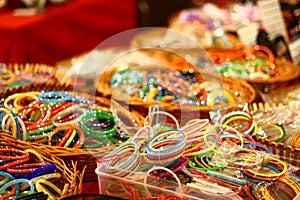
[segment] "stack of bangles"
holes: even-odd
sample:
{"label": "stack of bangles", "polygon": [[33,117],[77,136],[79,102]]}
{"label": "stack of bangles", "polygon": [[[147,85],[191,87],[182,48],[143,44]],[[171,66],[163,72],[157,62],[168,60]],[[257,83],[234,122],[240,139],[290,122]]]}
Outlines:
{"label": "stack of bangles", "polygon": [[87,99],[73,95],[71,93],[63,91],[38,92],[17,93],[9,96],[4,100],[4,108],[0,108],[0,124],[3,130],[9,130],[13,136],[24,141],[35,142],[55,146],[70,148],[93,148],[105,146],[109,144],[118,144],[128,139],[128,136],[119,130],[117,121],[112,113],[103,110],[95,109],[96,104]]}
{"label": "stack of bangles", "polygon": [[[157,131],[153,133],[153,127],[142,127],[138,134],[143,132],[144,138],[136,136],[139,140],[129,140],[120,145],[106,156],[98,160],[97,174],[107,174],[107,179],[100,184],[101,191],[112,193],[112,187],[117,187],[120,183],[122,190],[118,192],[119,198],[123,195],[132,197],[134,188],[140,190],[140,186],[132,185],[128,188],[126,184],[128,180],[143,181],[146,188],[145,192],[149,199],[161,199],[165,196],[175,194],[179,199],[190,196],[201,199],[219,198],[241,199],[245,197],[253,199],[279,199],[283,196],[291,199],[300,193],[300,179],[285,162],[274,156],[270,150],[255,141],[252,136],[256,134],[258,128],[252,117],[248,112],[235,110],[222,115],[219,124],[211,124],[208,119],[194,119],[178,129],[162,127],[157,129],[158,124],[151,124]],[[117,182],[109,183],[110,178],[114,177],[119,177]],[[176,194],[168,191],[174,191],[175,186]],[[165,194],[160,196],[162,190]],[[275,191],[271,191],[275,188],[279,189]]]}
{"label": "stack of bangles", "polygon": [[56,186],[55,182],[61,178],[61,174],[57,172],[55,164],[45,162],[42,155],[36,151],[32,149],[28,149],[24,150],[19,149],[8,146],[2,146],[0,149],[0,158],[1,162],[0,169],[0,193],[1,199],[20,199],[24,198],[28,199],[32,199],[36,198],[41,199],[57,199],[67,192],[70,185],[66,183],[62,189]]}

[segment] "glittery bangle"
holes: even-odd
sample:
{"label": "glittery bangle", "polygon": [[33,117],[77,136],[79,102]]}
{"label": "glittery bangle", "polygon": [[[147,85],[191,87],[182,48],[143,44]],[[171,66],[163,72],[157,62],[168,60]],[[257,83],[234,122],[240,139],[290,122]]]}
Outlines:
{"label": "glittery bangle", "polygon": [[61,91],[53,91],[49,92],[46,92],[42,93],[38,96],[38,100],[42,102],[51,103],[57,103],[65,101],[70,101],[72,100],[72,96],[69,92]]}

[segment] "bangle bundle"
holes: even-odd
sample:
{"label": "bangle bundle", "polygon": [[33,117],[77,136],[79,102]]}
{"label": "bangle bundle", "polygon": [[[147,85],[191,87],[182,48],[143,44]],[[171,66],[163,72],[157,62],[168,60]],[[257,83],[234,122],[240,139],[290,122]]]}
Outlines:
{"label": "bangle bundle", "polygon": [[4,101],[4,108],[0,108],[0,124],[2,124],[2,129],[10,131],[14,137],[27,141],[68,148],[92,148],[104,146],[111,144],[118,144],[126,140],[128,137],[118,129],[118,125],[114,115],[107,111],[98,110],[93,107],[94,103],[82,97],[75,96],[68,92],[64,91],[38,92],[18,93],[8,96]]}
{"label": "bangle bundle", "polygon": [[[253,199],[264,197],[268,198],[273,197],[272,188],[276,187],[277,183],[283,187],[287,187],[285,191],[276,191],[274,195],[280,196],[295,197],[299,192],[300,185],[298,181],[291,176],[287,178],[290,173],[288,164],[275,157],[270,150],[255,141],[252,137],[256,132],[257,128],[252,116],[247,112],[236,110],[232,110],[223,115],[220,119],[220,124],[211,124],[210,120],[202,119],[197,119],[190,121],[178,129],[163,130],[163,125],[160,124],[159,119],[150,117],[150,125],[142,127],[137,132],[138,135],[116,148],[108,155],[103,159],[98,160],[98,166],[96,173],[100,174],[104,173],[108,176],[121,177],[120,181],[133,180],[138,182],[143,174],[150,175],[151,181],[147,183],[146,189],[147,196],[153,196],[148,199],[159,199],[160,195],[155,195],[151,193],[153,187],[165,191],[165,195],[169,194],[165,188],[173,189],[176,188],[176,183],[173,183],[174,179],[179,184],[175,194],[186,195],[192,194],[202,199],[207,199],[212,196],[220,198],[224,198],[229,196],[233,199],[241,199],[240,195],[248,196]],[[126,195],[130,199],[133,190],[137,189],[142,190],[140,186],[135,186],[131,189],[122,183],[123,192],[119,191],[118,196]],[[119,183],[114,182],[113,186],[107,182],[104,192],[110,190],[109,194],[114,194],[110,191]],[[241,126],[236,124],[245,122],[246,126]]]}
{"label": "bangle bundle", "polygon": [[[61,174],[56,172],[56,164],[50,163],[46,163],[42,155],[35,150],[31,149],[27,149],[23,150],[15,148],[8,146],[3,146],[0,150],[1,167],[0,176],[0,194],[2,198],[6,199],[13,198],[13,199],[20,198],[33,198],[41,192],[46,194],[47,197],[51,199],[56,199],[62,195],[61,191],[56,185],[55,181],[61,177]],[[57,191],[57,194],[47,193],[47,191]],[[68,186],[67,184],[64,187],[65,190]]]}

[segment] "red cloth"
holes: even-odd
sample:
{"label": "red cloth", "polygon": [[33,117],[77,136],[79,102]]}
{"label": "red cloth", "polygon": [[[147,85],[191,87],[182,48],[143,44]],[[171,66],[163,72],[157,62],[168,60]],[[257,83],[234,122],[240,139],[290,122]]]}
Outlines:
{"label": "red cloth", "polygon": [[0,13],[0,62],[11,63],[43,63],[52,65],[56,62],[93,49],[102,41],[116,34],[129,29],[135,28],[137,24],[136,0],[69,0],[67,4],[47,6],[43,14],[31,16],[13,16],[12,10]]}

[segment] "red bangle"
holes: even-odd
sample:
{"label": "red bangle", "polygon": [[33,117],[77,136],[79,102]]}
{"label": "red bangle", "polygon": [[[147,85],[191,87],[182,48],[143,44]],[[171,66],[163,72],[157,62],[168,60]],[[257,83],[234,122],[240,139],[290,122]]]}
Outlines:
{"label": "red bangle", "polygon": [[74,105],[74,103],[72,102],[62,102],[57,104],[53,106],[52,107],[52,112],[50,116],[50,118],[51,118],[60,112]]}
{"label": "red bangle", "polygon": [[26,174],[31,172],[37,169],[37,168],[46,165],[43,163],[26,163],[24,164],[17,165],[10,167],[9,167],[5,170],[9,173],[16,174]]}
{"label": "red bangle", "polygon": [[7,199],[11,197],[15,196],[16,192],[16,185],[15,183],[12,187],[12,190],[7,194],[1,196],[1,199]]}

